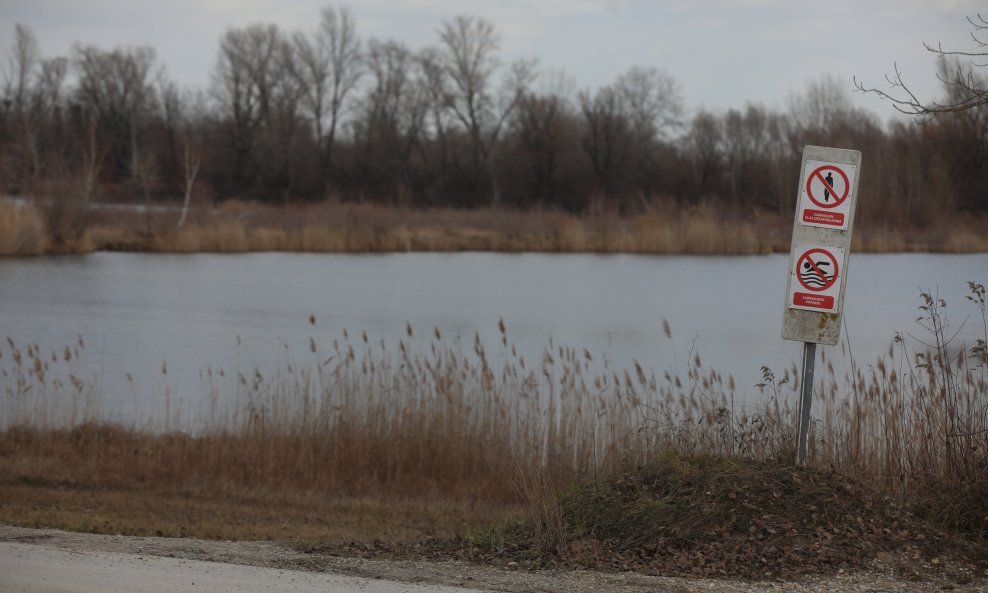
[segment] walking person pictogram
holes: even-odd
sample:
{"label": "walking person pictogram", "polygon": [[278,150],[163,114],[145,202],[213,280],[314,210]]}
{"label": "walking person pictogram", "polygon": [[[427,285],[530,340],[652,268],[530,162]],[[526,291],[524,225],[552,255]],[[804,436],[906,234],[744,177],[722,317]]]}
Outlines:
{"label": "walking person pictogram", "polygon": [[852,188],[849,173],[853,173],[853,169],[843,170],[844,164],[814,161],[806,163],[805,176],[805,183],[798,208],[799,224],[813,226],[843,229],[847,227],[850,215],[849,198]]}

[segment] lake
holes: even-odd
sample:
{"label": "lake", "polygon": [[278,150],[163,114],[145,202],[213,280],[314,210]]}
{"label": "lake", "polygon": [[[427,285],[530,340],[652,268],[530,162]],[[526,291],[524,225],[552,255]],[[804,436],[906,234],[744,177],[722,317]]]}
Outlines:
{"label": "lake", "polygon": [[[311,337],[324,346],[347,330],[354,342],[360,334],[395,345],[411,323],[420,347],[426,347],[436,328],[449,340],[458,335],[468,352],[477,333],[495,356],[500,346],[499,319],[519,353],[534,361],[550,343],[588,349],[597,363],[606,357],[616,367],[627,367],[637,360],[648,370],[684,372],[691,352],[701,353],[703,367],[735,376],[741,400],[756,400],[762,365],[780,371],[799,362],[803,345],[780,339],[788,263],[786,255],[731,257],[462,253],[361,255],[275,253],[179,255],[100,253],[89,255],[0,260],[0,338],[9,338],[22,347],[35,342],[44,353],[57,352],[84,339],[83,360],[73,362],[75,372],[99,383],[105,414],[128,423],[159,415],[164,397],[172,404],[195,404],[208,395],[202,372],[223,369],[226,376],[273,371],[287,361],[307,359]],[[920,289],[936,291],[945,302],[959,342],[972,343],[983,331],[979,312],[965,298],[968,280],[988,283],[988,254],[962,255],[896,254],[888,255],[852,254],[846,281],[845,324],[841,345],[823,348],[839,368],[849,346],[859,364],[869,364],[886,351],[896,331],[924,337],[917,323]],[[12,364],[6,339],[0,345],[0,369]],[[664,336],[663,319],[668,320],[673,337]]]}

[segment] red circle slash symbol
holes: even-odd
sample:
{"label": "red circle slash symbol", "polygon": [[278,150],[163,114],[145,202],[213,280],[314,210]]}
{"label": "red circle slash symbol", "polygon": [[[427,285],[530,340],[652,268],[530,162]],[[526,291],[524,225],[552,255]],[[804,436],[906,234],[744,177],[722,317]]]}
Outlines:
{"label": "red circle slash symbol", "polygon": [[[835,208],[845,201],[849,194],[850,184],[849,179],[842,169],[831,165],[825,165],[815,169],[807,178],[806,187],[806,191],[811,201],[819,207],[828,209]],[[832,184],[825,179],[823,173],[827,171],[835,171],[843,181],[843,192],[837,192]],[[826,198],[823,202],[815,196],[812,190],[812,185],[814,180],[818,180],[822,185]],[[829,201],[829,197],[833,197],[833,201]]]}
{"label": "red circle slash symbol", "polygon": [[[815,248],[807,251],[801,255],[797,262],[797,271],[796,275],[799,282],[805,289],[816,292],[825,291],[834,285],[839,275],[838,262],[832,253],[823,249]],[[822,254],[825,258],[814,258],[814,254]]]}

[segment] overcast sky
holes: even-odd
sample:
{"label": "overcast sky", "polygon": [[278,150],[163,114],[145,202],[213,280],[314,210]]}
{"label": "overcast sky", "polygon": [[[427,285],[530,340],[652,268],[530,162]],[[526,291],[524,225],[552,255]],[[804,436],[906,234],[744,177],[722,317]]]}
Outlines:
{"label": "overcast sky", "polygon": [[[923,99],[938,95],[934,57],[923,49],[922,42],[943,43],[945,47],[972,49],[966,17],[986,8],[983,0],[421,0],[358,0],[336,4],[312,0],[4,0],[0,4],[0,42],[9,47],[15,22],[22,22],[34,31],[46,56],[67,55],[76,41],[111,49],[120,46],[150,45],[171,77],[184,87],[206,89],[215,63],[219,37],[228,29],[259,22],[274,23],[287,30],[310,29],[317,23],[321,6],[350,6],[362,38],[396,39],[415,49],[436,43],[439,24],[458,14],[481,15],[494,23],[502,38],[502,60],[535,56],[543,68],[567,71],[579,88],[597,88],[612,81],[620,73],[635,65],[663,68],[679,81],[686,108],[719,111],[753,102],[773,108],[784,108],[787,96],[826,74],[838,77],[850,89],[853,75],[876,86],[897,62],[905,78]],[[889,103],[855,93],[853,100],[886,120],[893,113]]]}

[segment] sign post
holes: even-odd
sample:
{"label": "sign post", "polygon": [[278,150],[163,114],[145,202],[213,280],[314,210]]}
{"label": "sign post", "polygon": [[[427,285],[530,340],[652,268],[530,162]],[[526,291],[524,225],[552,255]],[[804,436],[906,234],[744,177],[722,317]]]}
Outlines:
{"label": "sign post", "polygon": [[803,342],[804,346],[797,440],[797,465],[805,465],[816,350],[816,344],[835,345],[839,339],[852,230],[860,176],[861,155],[859,151],[811,146],[804,146],[794,221],[782,332],[783,339]]}

